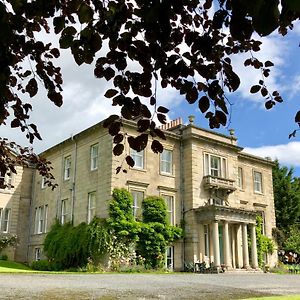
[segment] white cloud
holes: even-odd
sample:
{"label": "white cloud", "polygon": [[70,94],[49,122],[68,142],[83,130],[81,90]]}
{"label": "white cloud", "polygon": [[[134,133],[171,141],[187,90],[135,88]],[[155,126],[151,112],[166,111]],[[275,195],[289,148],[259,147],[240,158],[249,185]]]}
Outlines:
{"label": "white cloud", "polygon": [[264,146],[256,148],[252,148],[248,147],[244,148],[244,152],[248,153],[262,157],[271,157],[274,161],[274,159],[278,159],[281,164],[288,165],[296,167],[300,167],[300,142],[294,141],[296,142],[290,142],[287,144],[276,145],[268,146]]}

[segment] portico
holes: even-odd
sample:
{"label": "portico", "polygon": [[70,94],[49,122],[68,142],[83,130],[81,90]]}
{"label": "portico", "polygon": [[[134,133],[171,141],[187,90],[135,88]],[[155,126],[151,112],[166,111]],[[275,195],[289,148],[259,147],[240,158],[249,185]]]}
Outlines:
{"label": "portico", "polygon": [[[226,269],[238,269],[242,268],[247,269],[251,268],[256,269],[258,268],[256,237],[255,227],[256,221],[256,213],[252,211],[217,205],[208,205],[200,207],[195,210],[197,223],[199,228],[198,243],[199,260],[202,262],[204,261],[208,264],[213,263],[215,267],[219,268],[224,265]],[[250,236],[251,244],[251,254],[249,250],[248,235]]]}

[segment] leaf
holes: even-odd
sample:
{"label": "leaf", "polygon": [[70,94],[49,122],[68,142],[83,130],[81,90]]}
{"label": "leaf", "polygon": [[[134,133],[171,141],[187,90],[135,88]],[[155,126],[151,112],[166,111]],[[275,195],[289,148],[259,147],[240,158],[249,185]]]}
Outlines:
{"label": "leaf", "polygon": [[121,123],[119,122],[114,122],[110,124],[109,129],[109,131],[108,129],[110,135],[114,136],[118,134],[121,128]]}
{"label": "leaf", "polygon": [[261,1],[261,4],[258,10],[254,11],[253,16],[252,14],[253,20],[253,26],[256,32],[262,36],[266,36],[270,34],[278,27],[279,23],[279,17],[278,0],[269,0],[267,1]]}
{"label": "leaf", "polygon": [[11,127],[14,128],[21,126],[21,123],[19,119],[15,118],[15,119],[11,121]]}
{"label": "leaf", "polygon": [[127,163],[130,167],[134,167],[135,163],[132,157],[128,155],[128,157],[127,155],[125,159]]}
{"label": "leaf", "polygon": [[285,8],[291,11],[291,12],[295,12],[294,11],[299,13],[300,11],[300,2],[297,0],[286,0],[282,1],[282,4],[284,8],[287,7]]}
{"label": "leaf", "polygon": [[266,61],[264,65],[266,66],[264,67],[271,67],[275,65],[270,61]]}
{"label": "leaf", "polygon": [[138,153],[139,152],[145,149],[147,145],[148,141],[148,134],[144,133],[136,137],[137,149]]}
{"label": "leaf", "polygon": [[290,134],[289,135],[289,139],[293,137],[296,137],[296,130],[295,130]]}
{"label": "leaf", "polygon": [[60,93],[54,92],[49,91],[48,93],[48,97],[55,105],[59,107],[63,104],[62,95]]}
{"label": "leaf", "polygon": [[148,119],[140,119],[137,123],[137,127],[138,127],[137,131],[140,132],[144,132],[149,129],[150,125],[150,120]]}
{"label": "leaf", "polygon": [[266,97],[268,95],[268,91],[264,86],[261,90],[261,93],[263,97]]}
{"label": "leaf", "polygon": [[265,108],[269,110],[270,109],[274,106],[275,102],[274,104],[274,101],[270,100],[268,101],[266,101],[265,104]]}
{"label": "leaf", "polygon": [[103,121],[103,126],[104,128],[108,128],[114,121],[119,120],[120,117],[117,115],[110,115],[108,118]]}
{"label": "leaf", "polygon": [[31,78],[26,86],[26,91],[30,96],[31,97],[35,96],[37,94],[38,88],[37,83],[35,78]]}
{"label": "leaf", "polygon": [[63,30],[65,26],[65,17],[63,16],[58,16],[53,19],[53,23],[54,29],[55,34],[57,34]]}
{"label": "leaf", "polygon": [[166,124],[166,116],[163,114],[159,113],[158,112],[157,117],[160,122],[160,123],[165,124]]}
{"label": "leaf", "polygon": [[157,112],[164,113],[168,113],[169,111],[169,109],[165,107],[161,106],[160,105],[157,109]]}
{"label": "leaf", "polygon": [[193,87],[193,88],[188,90],[186,94],[186,100],[187,100],[189,104],[193,104],[197,101],[198,97],[198,92],[196,88],[197,87]]}
{"label": "leaf", "polygon": [[300,123],[300,112],[299,110],[296,114],[295,118],[295,122],[298,123]]}
{"label": "leaf", "polygon": [[225,126],[227,122],[227,118],[225,113],[221,111],[217,110],[215,114],[215,115],[217,122],[224,126]]}
{"label": "leaf", "polygon": [[152,151],[155,153],[161,153],[163,152],[163,148],[162,144],[158,141],[157,140],[153,140],[151,146]]}
{"label": "leaf", "polygon": [[118,144],[122,142],[124,138],[123,134],[122,134],[118,133],[120,134],[115,135],[113,139],[113,142],[116,144]]}
{"label": "leaf", "polygon": [[113,89],[109,89],[109,91],[108,89],[104,95],[106,98],[111,98],[115,96],[118,92],[117,90]]}
{"label": "leaf", "polygon": [[93,18],[93,11],[91,7],[86,4],[87,3],[82,2],[79,8],[78,13],[78,17],[81,24],[90,22]]}
{"label": "leaf", "polygon": [[150,105],[152,105],[152,106],[156,104],[156,100],[155,97],[152,96],[150,99]]}
{"label": "leaf", "polygon": [[105,69],[104,68],[103,75],[107,81],[108,81],[114,77],[115,75],[115,71],[110,67],[109,67]]}
{"label": "leaf", "polygon": [[119,156],[123,153],[124,149],[124,145],[122,144],[119,144],[115,145],[113,149],[113,153],[115,156]]}
{"label": "leaf", "polygon": [[261,87],[260,85],[253,85],[250,90],[250,93],[256,93],[260,91]]}
{"label": "leaf", "polygon": [[164,140],[166,140],[166,137],[163,131],[158,128],[155,128],[154,131],[155,134],[160,138]]}
{"label": "leaf", "polygon": [[210,106],[210,102],[207,96],[202,96],[199,100],[198,105],[201,112],[204,113],[208,110]]}

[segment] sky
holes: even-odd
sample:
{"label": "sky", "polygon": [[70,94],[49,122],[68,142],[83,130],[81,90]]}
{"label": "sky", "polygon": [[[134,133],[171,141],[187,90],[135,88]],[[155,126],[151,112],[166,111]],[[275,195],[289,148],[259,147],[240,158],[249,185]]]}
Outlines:
{"label": "sky", "polygon": [[[227,96],[232,104],[231,123],[216,132],[228,134],[229,128],[234,128],[240,146],[244,147],[245,152],[264,157],[277,158],[282,165],[295,167],[295,175],[300,177],[300,131],[295,138],[289,139],[288,134],[298,127],[294,121],[295,114],[300,108],[300,62],[299,57],[300,23],[284,38],[275,33],[263,40],[262,50],[256,56],[263,60],[270,60],[276,65],[272,68],[270,77],[266,81],[269,90],[278,90],[285,101],[268,111],[264,108],[264,100],[256,94],[249,94],[250,86],[257,84],[260,78],[259,72],[243,66],[243,62],[248,56],[240,56],[233,59],[234,67],[241,79],[241,85],[238,91]],[[58,143],[104,119],[111,114],[119,112],[111,104],[110,100],[104,97],[105,91],[112,86],[103,79],[96,79],[93,74],[93,65],[85,65],[78,67],[68,51],[62,51],[57,64],[61,66],[64,80],[63,89],[64,105],[59,109],[47,99],[45,92],[40,91],[36,97],[28,100],[33,105],[33,111],[31,115],[31,121],[37,125],[43,140],[34,142],[33,148],[38,153]],[[170,108],[169,119],[183,118],[184,123],[188,122],[188,115],[195,115],[195,125],[209,129],[207,121],[199,110],[197,104],[189,105],[175,90],[167,89],[159,89],[157,98],[159,104]],[[0,137],[7,137],[23,145],[28,145],[24,136],[19,130],[0,126]],[[47,37],[54,43],[51,37]]]}

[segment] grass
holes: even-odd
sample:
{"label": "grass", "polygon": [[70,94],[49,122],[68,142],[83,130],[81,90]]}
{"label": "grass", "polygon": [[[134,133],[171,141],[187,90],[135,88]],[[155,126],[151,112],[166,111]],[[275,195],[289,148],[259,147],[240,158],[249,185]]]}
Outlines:
{"label": "grass", "polygon": [[23,264],[10,261],[0,260],[0,273],[19,273],[34,272],[27,266]]}
{"label": "grass", "polygon": [[251,298],[247,298],[247,300],[298,300],[300,299],[300,295],[287,295],[285,296],[281,295],[281,296],[259,297]]}

